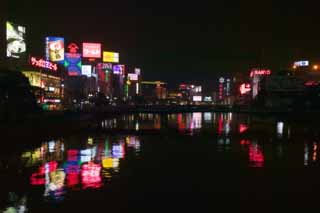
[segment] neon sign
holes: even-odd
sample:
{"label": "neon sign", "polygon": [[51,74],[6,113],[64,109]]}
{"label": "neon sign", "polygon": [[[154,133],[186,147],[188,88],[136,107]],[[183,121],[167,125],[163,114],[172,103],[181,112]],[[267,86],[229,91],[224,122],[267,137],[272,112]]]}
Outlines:
{"label": "neon sign", "polygon": [[250,92],[251,90],[251,85],[247,83],[247,84],[244,83],[240,85],[240,89],[238,90],[240,90],[240,94],[243,95]]}
{"label": "neon sign", "polygon": [[125,73],[125,65],[114,65],[113,68],[113,74],[119,74],[124,75]]}
{"label": "neon sign", "polygon": [[83,57],[90,58],[101,58],[101,43],[83,43]]}
{"label": "neon sign", "polygon": [[57,68],[57,64],[51,62],[43,59],[38,59],[34,57],[31,57],[30,61],[33,66],[47,69],[55,71],[57,71],[58,67]]}
{"label": "neon sign", "polygon": [[260,70],[254,69],[256,70],[252,70],[250,73],[250,77],[256,76],[257,75],[262,76],[266,76],[271,75],[271,70]]}
{"label": "neon sign", "polygon": [[79,48],[77,44],[73,43],[70,43],[68,46],[69,52],[72,53],[77,53]]}

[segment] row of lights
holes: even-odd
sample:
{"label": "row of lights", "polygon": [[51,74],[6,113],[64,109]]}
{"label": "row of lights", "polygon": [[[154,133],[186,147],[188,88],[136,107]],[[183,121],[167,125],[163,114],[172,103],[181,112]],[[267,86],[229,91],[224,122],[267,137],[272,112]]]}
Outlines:
{"label": "row of lights", "polygon": [[[319,68],[319,66],[317,65],[313,65],[312,68],[314,70],[318,70]],[[293,65],[293,69],[297,69],[298,67],[299,66]]]}

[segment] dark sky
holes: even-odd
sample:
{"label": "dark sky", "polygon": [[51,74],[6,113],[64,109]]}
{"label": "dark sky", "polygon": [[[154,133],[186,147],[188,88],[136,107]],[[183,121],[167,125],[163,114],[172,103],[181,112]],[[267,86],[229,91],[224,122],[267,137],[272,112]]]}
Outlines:
{"label": "dark sky", "polygon": [[260,65],[276,69],[286,67],[291,60],[309,58],[316,60],[320,52],[320,28],[319,21],[320,16],[319,7],[310,1],[265,1],[261,0],[255,1],[242,0],[236,1],[223,0],[219,1],[182,1],[166,0],[156,1],[112,0],[90,0],[83,3],[76,1],[14,0],[8,0],[8,16],[10,20],[28,25],[29,50],[34,54],[42,54],[44,35],[65,36],[66,42],[75,41],[79,43],[83,41],[102,42],[104,50],[120,51],[121,63],[141,66],[145,80],[162,80],[173,84],[182,81],[196,81],[203,82],[213,80],[222,75],[231,75],[235,73],[247,73],[249,68]]}

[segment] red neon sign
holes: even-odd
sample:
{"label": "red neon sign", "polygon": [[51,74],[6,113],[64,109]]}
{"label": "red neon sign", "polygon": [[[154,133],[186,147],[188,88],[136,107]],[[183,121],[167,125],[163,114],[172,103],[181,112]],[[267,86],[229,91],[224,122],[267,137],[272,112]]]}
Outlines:
{"label": "red neon sign", "polygon": [[240,89],[238,90],[240,90],[240,94],[243,95],[251,91],[251,85],[247,83],[247,84],[244,83],[240,85]]}
{"label": "red neon sign", "polygon": [[250,77],[252,77],[256,75],[265,76],[271,75],[271,70],[252,70],[250,73]]}
{"label": "red neon sign", "polygon": [[73,43],[72,43],[68,45],[69,52],[72,53],[77,53],[79,48],[77,44]]}
{"label": "red neon sign", "polygon": [[30,61],[33,66],[47,69],[55,71],[57,71],[58,67],[57,68],[57,64],[51,62],[43,59],[38,59],[34,57],[31,57]]}

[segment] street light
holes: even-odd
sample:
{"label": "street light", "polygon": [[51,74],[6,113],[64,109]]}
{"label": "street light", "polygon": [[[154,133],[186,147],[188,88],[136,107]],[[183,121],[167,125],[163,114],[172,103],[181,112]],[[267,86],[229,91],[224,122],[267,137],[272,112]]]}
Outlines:
{"label": "street light", "polygon": [[318,65],[313,65],[313,70],[318,70],[319,66],[318,68]]}
{"label": "street light", "polygon": [[297,69],[297,66],[295,65],[294,64],[292,68],[294,69]]}

